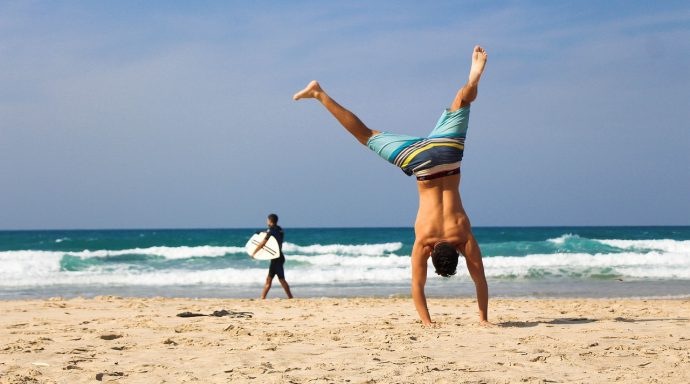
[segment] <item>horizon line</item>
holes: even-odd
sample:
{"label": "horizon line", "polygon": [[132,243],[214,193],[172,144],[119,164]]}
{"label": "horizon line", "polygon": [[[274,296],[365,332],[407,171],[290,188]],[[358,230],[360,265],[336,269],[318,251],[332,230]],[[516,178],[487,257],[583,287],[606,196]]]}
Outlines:
{"label": "horizon line", "polygon": [[[201,230],[252,230],[258,228],[264,228],[264,226],[251,226],[247,227],[160,227],[138,228],[134,227],[130,228],[115,227],[111,228],[44,228],[0,229],[0,232],[17,232],[82,231],[178,231]],[[690,224],[664,224],[642,225],[644,224],[604,225],[597,224],[595,225],[487,225],[473,226],[472,229],[485,228],[610,228],[614,227],[621,228],[646,228],[650,227],[663,228],[683,228],[690,227]],[[414,229],[414,226],[324,226],[320,227],[300,226],[291,226],[285,228],[294,229]]]}

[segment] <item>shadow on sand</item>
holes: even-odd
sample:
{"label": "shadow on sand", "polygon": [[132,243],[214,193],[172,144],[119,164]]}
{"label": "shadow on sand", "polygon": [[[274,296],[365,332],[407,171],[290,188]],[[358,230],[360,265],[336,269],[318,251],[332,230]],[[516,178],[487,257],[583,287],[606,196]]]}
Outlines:
{"label": "shadow on sand", "polygon": [[594,322],[599,321],[595,319],[583,318],[559,318],[547,321],[511,321],[498,323],[497,325],[501,327],[515,327],[520,328],[529,327],[533,327],[537,326],[541,324],[552,325],[566,325],[585,324]]}
{"label": "shadow on sand", "polygon": [[686,318],[659,318],[637,319],[631,319],[620,317],[616,317],[613,321],[622,322],[632,323],[643,322],[668,321],[672,321],[683,322],[689,321],[690,319]]}
{"label": "shadow on sand", "polygon": [[[601,320],[586,318],[559,318],[548,321],[510,321],[498,323],[496,324],[500,327],[517,327],[515,328],[534,327],[542,324],[551,325],[571,325],[592,323]],[[616,317],[612,321],[631,323],[645,322],[662,321],[670,321],[683,322],[690,321],[688,318],[659,318],[637,319],[632,319],[621,317]]]}

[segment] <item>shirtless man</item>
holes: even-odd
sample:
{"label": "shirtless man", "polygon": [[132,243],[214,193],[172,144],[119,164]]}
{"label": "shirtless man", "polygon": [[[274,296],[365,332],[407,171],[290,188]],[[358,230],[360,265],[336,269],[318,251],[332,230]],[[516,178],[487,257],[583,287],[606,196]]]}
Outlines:
{"label": "shirtless man", "polygon": [[415,227],[415,240],[412,252],[412,296],[423,325],[432,325],[424,290],[427,277],[427,263],[430,256],[437,274],[447,277],[455,274],[460,252],[464,255],[469,273],[475,284],[481,325],[490,326],[488,319],[488,288],[485,276],[480,249],[471,229],[470,223],[462,204],[459,191],[460,175],[460,162],[462,158],[471,102],[476,100],[478,85],[488,57],[485,50],[479,46],[475,46],[472,55],[472,62],[468,81],[457,93],[449,109],[445,110],[429,136],[425,138],[394,134],[370,129],[360,121],[358,117],[337,103],[321,88],[318,82],[312,81],[304,89],[293,96],[294,100],[309,98],[317,99],[360,143],[367,146],[388,161],[399,167],[409,176],[416,175],[420,202]]}

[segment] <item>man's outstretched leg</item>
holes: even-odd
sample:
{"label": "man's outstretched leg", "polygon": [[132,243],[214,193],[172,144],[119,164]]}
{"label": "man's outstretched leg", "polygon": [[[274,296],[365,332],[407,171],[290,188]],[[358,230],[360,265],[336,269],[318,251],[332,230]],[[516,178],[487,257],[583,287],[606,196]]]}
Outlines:
{"label": "man's outstretched leg", "polygon": [[486,63],[488,56],[485,50],[481,47],[477,45],[474,48],[472,56],[472,63],[469,75],[468,81],[458,92],[449,110],[451,112],[455,111],[468,105],[476,99],[478,91],[478,85]]}
{"label": "man's outstretched leg", "polygon": [[294,101],[304,98],[313,98],[319,100],[336,119],[362,144],[366,145],[369,138],[381,132],[369,129],[358,117],[348,110],[340,105],[327,94],[320,86],[318,82],[314,80],[309,83],[305,88],[293,96]]}

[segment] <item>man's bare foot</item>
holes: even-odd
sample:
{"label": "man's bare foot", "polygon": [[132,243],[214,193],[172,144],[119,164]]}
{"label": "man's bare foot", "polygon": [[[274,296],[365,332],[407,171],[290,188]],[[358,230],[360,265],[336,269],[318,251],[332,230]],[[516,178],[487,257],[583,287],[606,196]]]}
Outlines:
{"label": "man's bare foot", "polygon": [[485,50],[478,45],[474,47],[472,58],[472,63],[470,71],[468,83],[472,85],[478,84],[481,76],[484,70],[487,60],[488,56]]}
{"label": "man's bare foot", "polygon": [[496,327],[496,325],[492,323],[487,320],[481,320],[479,325],[486,328],[492,328]]}
{"label": "man's bare foot", "polygon": [[302,90],[298,92],[293,96],[293,100],[298,100],[304,98],[318,98],[318,95],[323,92],[319,84],[316,80],[313,80]]}

